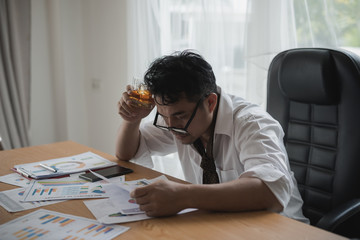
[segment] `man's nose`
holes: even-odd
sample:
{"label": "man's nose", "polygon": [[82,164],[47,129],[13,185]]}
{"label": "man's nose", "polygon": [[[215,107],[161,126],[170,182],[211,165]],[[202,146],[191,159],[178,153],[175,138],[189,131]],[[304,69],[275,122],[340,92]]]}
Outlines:
{"label": "man's nose", "polygon": [[168,126],[170,127],[174,127],[178,128],[182,126],[179,126],[179,121],[174,117],[169,117],[168,120]]}

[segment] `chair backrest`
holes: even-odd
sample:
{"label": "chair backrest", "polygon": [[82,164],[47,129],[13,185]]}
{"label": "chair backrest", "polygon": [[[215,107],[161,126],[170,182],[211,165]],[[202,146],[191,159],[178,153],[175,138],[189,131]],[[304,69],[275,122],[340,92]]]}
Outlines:
{"label": "chair backrest", "polygon": [[268,79],[267,111],[279,121],[285,132],[285,143],[289,157],[290,164],[297,180],[299,189],[304,201],[303,212],[314,225],[322,216],[333,208],[351,199],[360,197],[360,76],[360,60],[358,56],[342,50],[337,50],[313,48],[287,50],[277,55],[273,60],[269,68]]}

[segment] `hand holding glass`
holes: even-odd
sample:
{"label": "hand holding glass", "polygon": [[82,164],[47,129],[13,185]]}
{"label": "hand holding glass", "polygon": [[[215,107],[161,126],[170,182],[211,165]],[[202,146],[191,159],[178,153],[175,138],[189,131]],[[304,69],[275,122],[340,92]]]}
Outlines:
{"label": "hand holding glass", "polygon": [[147,86],[143,83],[138,80],[139,79],[134,79],[133,83],[133,87],[134,89],[130,91],[129,98],[131,99],[135,106],[148,108],[152,108],[154,104],[152,103],[154,103],[151,92],[149,91]]}

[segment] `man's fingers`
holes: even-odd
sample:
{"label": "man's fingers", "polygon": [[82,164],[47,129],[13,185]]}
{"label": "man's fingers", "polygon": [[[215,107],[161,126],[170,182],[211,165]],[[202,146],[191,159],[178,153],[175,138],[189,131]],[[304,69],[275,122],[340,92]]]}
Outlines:
{"label": "man's fingers", "polygon": [[133,191],[130,194],[131,197],[135,199],[137,204],[139,204],[139,206],[140,210],[145,212],[147,216],[154,216],[153,213],[152,204],[149,199],[149,197],[148,190],[149,192],[148,186],[144,186],[146,187],[141,187],[137,188]]}
{"label": "man's fingers", "polygon": [[129,85],[126,86],[126,90],[129,94],[133,89],[133,86]]}
{"label": "man's fingers", "polygon": [[143,211],[148,212],[146,211],[151,211],[151,208],[150,204],[143,204],[139,206],[140,210]]}
{"label": "man's fingers", "polygon": [[148,192],[148,187],[146,186],[144,187],[139,187],[134,190],[130,193],[130,196],[133,198],[137,198],[145,196]]}
{"label": "man's fingers", "polygon": [[147,216],[152,217],[153,217],[157,216],[153,210],[153,208],[151,204],[143,204],[145,205],[140,205],[140,210],[145,212]]}

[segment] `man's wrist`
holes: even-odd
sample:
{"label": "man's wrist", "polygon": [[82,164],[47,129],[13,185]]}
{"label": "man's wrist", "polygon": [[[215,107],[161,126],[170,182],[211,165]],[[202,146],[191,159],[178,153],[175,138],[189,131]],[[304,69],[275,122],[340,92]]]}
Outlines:
{"label": "man's wrist", "polygon": [[181,197],[182,201],[181,201],[183,205],[183,209],[189,208],[193,208],[195,207],[194,196],[192,193],[193,192],[192,190],[194,185],[192,184],[183,184],[182,188],[183,186]]}
{"label": "man's wrist", "polygon": [[141,122],[141,119],[137,121],[131,121],[123,120],[123,125],[127,125],[125,126],[133,128],[135,127],[139,127]]}

